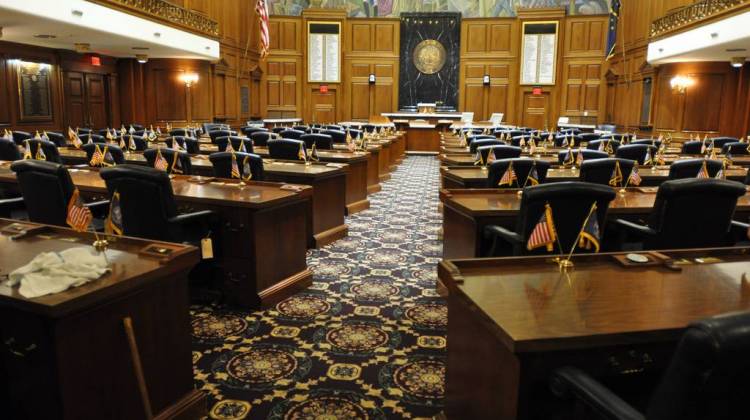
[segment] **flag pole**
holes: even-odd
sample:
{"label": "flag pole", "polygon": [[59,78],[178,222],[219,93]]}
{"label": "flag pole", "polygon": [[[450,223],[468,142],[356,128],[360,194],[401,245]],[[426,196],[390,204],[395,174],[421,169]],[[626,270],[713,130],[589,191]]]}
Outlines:
{"label": "flag pole", "polygon": [[595,200],[587,216],[584,221],[582,226],[566,259],[560,262],[560,265],[562,269],[573,267],[574,264],[571,260],[573,253],[577,246],[583,232],[590,218],[594,213],[596,209],[596,202]]}

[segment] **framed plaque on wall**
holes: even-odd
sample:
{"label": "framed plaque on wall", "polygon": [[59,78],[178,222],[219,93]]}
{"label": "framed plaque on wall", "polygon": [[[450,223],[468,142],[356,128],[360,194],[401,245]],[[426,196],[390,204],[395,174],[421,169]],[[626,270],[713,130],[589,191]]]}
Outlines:
{"label": "framed plaque on wall", "polygon": [[521,85],[555,85],[557,45],[558,22],[554,21],[552,22],[523,22],[523,29],[521,71]]}
{"label": "framed plaque on wall", "polygon": [[308,82],[319,83],[339,83],[341,76],[341,61],[340,46],[341,22],[308,22],[308,42],[307,46],[308,54]]}
{"label": "framed plaque on wall", "polygon": [[19,97],[19,121],[53,121],[53,114],[51,100],[51,82],[52,68],[50,64],[29,62],[18,60],[16,65],[17,81]]}

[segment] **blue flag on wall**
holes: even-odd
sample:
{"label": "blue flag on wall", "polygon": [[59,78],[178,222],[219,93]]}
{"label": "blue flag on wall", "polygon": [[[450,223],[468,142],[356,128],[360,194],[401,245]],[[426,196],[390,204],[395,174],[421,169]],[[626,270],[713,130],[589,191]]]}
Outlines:
{"label": "blue flag on wall", "polygon": [[621,4],[621,0],[612,0],[611,3],[609,17],[609,25],[607,43],[607,61],[614,56],[617,37],[617,27],[619,19],[620,10]]}

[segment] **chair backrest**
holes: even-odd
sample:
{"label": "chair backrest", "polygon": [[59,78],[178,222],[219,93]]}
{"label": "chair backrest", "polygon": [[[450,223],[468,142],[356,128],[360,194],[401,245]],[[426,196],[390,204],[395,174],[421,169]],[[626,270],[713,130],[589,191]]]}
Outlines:
{"label": "chair backrest", "polygon": [[[534,167],[537,173],[537,180],[540,184],[545,182],[547,173],[550,166],[549,162],[540,160],[535,160],[528,158],[511,158],[507,159],[499,159],[488,166],[487,188],[519,188],[531,185],[526,180]],[[506,185],[502,186],[498,185],[503,176],[512,162],[513,166],[513,171],[516,175],[517,179],[511,186]]]}
{"label": "chair backrest", "polygon": [[740,141],[738,138],[732,137],[714,137],[708,142],[713,142],[714,147],[719,148],[717,149],[722,149],[725,144],[730,143],[736,143]]}
{"label": "chair backrest", "polygon": [[0,138],[0,160],[9,161],[21,160],[22,156],[18,148],[18,145],[12,140],[4,138]]}
{"label": "chair backrest", "polygon": [[571,153],[573,156],[571,161],[576,162],[578,158],[578,154],[582,154],[583,160],[585,161],[591,159],[601,159],[609,157],[608,153],[602,151],[585,149],[571,149],[558,152],[558,163],[562,164],[565,162],[570,162],[570,158],[568,158],[568,153]]}
{"label": "chair backrest", "polygon": [[250,135],[251,139],[255,147],[263,147],[267,146],[267,141],[274,136],[271,132],[265,131],[255,132]]}
{"label": "chair backrest", "polygon": [[301,131],[305,133],[306,133],[310,130],[310,126],[306,125],[296,125],[292,126],[293,131],[294,130]]}
{"label": "chair backrest", "polygon": [[288,129],[278,133],[280,134],[282,138],[292,139],[299,140],[301,136],[305,134],[305,132],[292,129]]}
{"label": "chair backrest", "polygon": [[638,161],[639,164],[643,164],[648,153],[650,150],[651,157],[654,158],[657,148],[653,146],[644,144],[629,144],[627,145],[623,145],[619,147],[615,154],[615,157],[620,158]]}
{"label": "chair backrest", "polygon": [[217,130],[210,131],[208,134],[210,138],[212,143],[216,143],[216,138],[221,137],[232,136],[237,135],[237,132],[232,130],[216,129]]}
{"label": "chair backrest", "polygon": [[[82,149],[86,152],[87,160],[87,164],[91,165],[90,164],[92,157],[95,152],[97,145],[102,154],[108,153],[109,155],[106,160],[106,163],[120,165],[125,163],[125,159],[124,154],[122,150],[119,146],[112,144],[104,145],[93,143],[95,144],[86,144],[82,145]],[[99,166],[107,166],[105,165],[96,165]]]}
{"label": "chair backrest", "polygon": [[227,149],[227,145],[231,140],[232,148],[236,151],[242,151],[244,145],[244,153],[253,153],[253,143],[251,139],[243,137],[235,136],[229,136],[227,137],[219,137],[215,140],[219,151],[224,151]]}
{"label": "chair backrest", "polygon": [[141,124],[135,123],[131,123],[127,125],[128,129],[132,126],[135,131],[144,131],[145,127]]}
{"label": "chair backrest", "polygon": [[299,160],[299,151],[301,147],[306,155],[305,144],[302,140],[284,139],[268,140],[268,156],[274,159],[293,160]]}
{"label": "chair backrest", "polygon": [[600,159],[594,159],[586,160],[581,164],[579,176],[579,180],[583,182],[587,182],[605,185],[609,185],[609,183],[615,173],[615,168],[619,163],[622,180],[617,184],[612,187],[623,187],[629,178],[636,161],[626,159],[612,158],[602,158]]}
{"label": "chair backrest", "polygon": [[325,129],[330,130],[335,130],[344,131],[345,129],[345,127],[341,125],[331,124],[327,125],[325,125]]}
{"label": "chair backrest", "polygon": [[[102,136],[106,138],[106,137],[108,133],[111,134],[111,129],[107,128],[105,128],[97,131],[97,134]],[[119,136],[119,130],[115,129],[116,132]]]}
{"label": "chair backrest", "polygon": [[706,420],[713,419],[738,420],[747,418],[747,403],[750,399],[750,358],[746,357],[750,350],[750,312],[736,312],[719,315],[691,323],[685,331],[659,384],[652,396],[647,412],[647,418],[665,420]]}
{"label": "chair backrest", "polygon": [[61,226],[66,226],[67,208],[75,188],[69,173],[65,167],[58,163],[33,160],[19,160],[11,163],[11,168],[16,174],[24,199],[25,206],[28,214],[29,220],[33,222]]}
{"label": "chair backrest", "polygon": [[61,133],[57,132],[46,132],[47,136],[49,140],[53,142],[58,147],[64,147],[68,144],[67,143],[65,136]]}
{"label": "chair backrest", "polygon": [[63,163],[57,147],[53,142],[46,140],[31,139],[24,141],[24,145],[30,146],[32,158],[36,159],[39,148],[41,147],[46,161],[51,162],[59,163]]}
{"label": "chair backrest", "polygon": [[89,133],[85,133],[87,134],[83,134],[79,135],[79,137],[84,144],[89,142],[89,138],[93,143],[98,143],[105,144],[107,141],[105,137],[97,134]]}
{"label": "chair backrest", "polygon": [[288,127],[284,126],[277,126],[275,127],[274,127],[270,130],[274,133],[278,133],[277,134],[288,129]]}
{"label": "chair backrest", "polygon": [[732,142],[724,144],[722,148],[722,154],[727,154],[728,153],[732,155],[745,155],[750,154],[749,147],[750,149],[750,144],[738,142]]}
{"label": "chair backrest", "polygon": [[[591,209],[594,202],[598,203],[596,214],[600,232],[604,232],[607,211],[609,204],[616,196],[615,190],[607,186],[575,181],[543,184],[524,188],[521,201],[516,231],[523,239],[523,244],[514,251],[515,255],[530,254],[548,254],[547,250],[543,248],[531,251],[527,250],[526,243],[545,210],[545,203],[550,205],[559,242],[563,252],[568,253],[576,240],[585,220]],[[555,243],[553,253],[560,253],[559,245]],[[576,248],[579,253],[586,251]]]}
{"label": "chair backrest", "polygon": [[[555,137],[555,147],[565,147],[570,146],[572,142],[576,148],[582,144],[582,139],[580,135],[574,135],[568,134],[567,136],[564,134],[560,134]],[[567,146],[565,143],[567,140]]]}
{"label": "chair backrest", "polygon": [[[244,177],[246,169],[244,164],[246,158],[252,175],[252,180],[261,181],[264,179],[263,170],[263,159],[258,155],[249,153],[235,152],[235,157],[241,176]],[[212,163],[214,176],[222,178],[232,178],[231,173],[231,152],[217,152],[209,155],[209,159]]]}
{"label": "chair backrest", "polygon": [[[147,160],[149,167],[154,168],[155,162],[159,151],[168,164],[166,173],[179,173],[188,175],[193,174],[190,156],[186,151],[178,151],[168,148],[163,148],[159,149],[153,148],[143,151],[144,156]],[[176,166],[179,160],[179,170]],[[175,154],[177,154],[177,160],[175,160]]]}
{"label": "chair backrest", "polygon": [[494,138],[490,138],[486,139],[481,139],[472,141],[469,145],[469,149],[471,153],[475,153],[479,147],[488,146],[495,146],[504,145],[505,143],[501,141]]}
{"label": "chair backrest", "polygon": [[180,235],[168,221],[178,214],[171,182],[166,172],[143,166],[126,164],[102,169],[99,174],[105,181],[110,194],[118,192],[120,199],[120,208],[122,215],[122,222],[125,235],[167,241],[180,241]]}
{"label": "chair backrest", "polygon": [[218,130],[231,130],[231,128],[228,124],[216,123],[203,123],[202,128],[203,126],[203,132],[206,133],[210,133],[211,131]]}
{"label": "chair backrest", "polygon": [[528,143],[532,137],[531,134],[523,134],[525,135],[515,136],[511,138],[510,145],[515,146],[520,146],[522,139],[526,145]]}
{"label": "chair backrest", "polygon": [[587,143],[595,140],[599,140],[601,136],[599,135],[601,134],[589,133],[583,133],[579,135],[579,136],[582,141]]}
{"label": "chair backrest", "polygon": [[616,129],[616,126],[611,124],[601,124],[597,126],[599,131],[607,132],[611,133],[612,132]]}
{"label": "chair backrest", "polygon": [[76,128],[76,129],[79,135],[87,134],[89,133],[93,133],[93,129],[89,128],[81,127]]}
{"label": "chair backrest", "polygon": [[485,139],[493,140],[497,140],[497,137],[493,135],[479,134],[473,134],[467,136],[467,145],[471,145],[472,142],[479,140],[487,140]]}
{"label": "chair backrest", "polygon": [[602,151],[606,151],[607,147],[611,149],[614,154],[620,146],[620,142],[610,139],[600,139],[598,140],[592,140],[587,143],[587,149],[592,150],[599,150],[601,146],[605,149]]}
{"label": "chair backrest", "polygon": [[190,154],[200,154],[200,140],[191,137],[179,136],[171,136],[166,139],[166,142],[169,148],[175,149],[174,145],[175,141],[181,149],[186,150]]}
{"label": "chair backrest", "polygon": [[363,124],[361,127],[363,131],[368,132],[370,133],[375,131],[376,128],[375,125],[371,124]]}
{"label": "chair backrest", "polygon": [[[148,143],[145,137],[141,135],[133,134],[132,137],[135,144],[135,151],[143,151],[147,149]],[[126,134],[123,138],[125,143],[128,148],[131,136],[130,134]],[[118,137],[116,141],[117,141],[119,145],[120,138]]]}
{"label": "chair backrest", "polygon": [[301,135],[300,140],[304,141],[306,148],[312,148],[314,143],[317,149],[332,149],[332,143],[333,141],[330,135],[320,134],[306,134],[302,136]]}
{"label": "chair backrest", "polygon": [[558,131],[562,134],[570,134],[577,135],[581,133],[581,130],[577,128],[562,128]]}
{"label": "chair backrest", "polygon": [[607,134],[603,134],[600,138],[603,139],[611,139],[619,141],[623,145],[630,141],[631,137],[632,139],[632,134],[622,133],[611,133]]}
{"label": "chair backrest", "polygon": [[12,134],[13,139],[15,143],[19,145],[23,144],[24,141],[32,138],[32,136],[30,133],[23,131],[13,131]]}
{"label": "chair backrest", "polygon": [[477,151],[481,154],[483,162],[486,162],[490,152],[492,152],[495,159],[506,159],[517,158],[521,156],[522,150],[521,148],[516,146],[502,145],[490,145],[488,146],[482,146],[477,148]]}
{"label": "chair backrest", "polygon": [[265,128],[249,126],[244,126],[240,128],[240,132],[244,134],[245,136],[250,137],[252,133],[259,132],[265,132],[269,131]]}
{"label": "chair backrest", "polygon": [[702,141],[687,141],[682,144],[681,153],[684,154],[694,154],[696,155],[701,154],[701,151],[703,143]]}
{"label": "chair backrest", "polygon": [[654,146],[658,148],[661,146],[662,142],[658,140],[654,139],[640,139],[632,141],[629,143],[634,145],[637,144],[650,145]]}
{"label": "chair backrest", "polygon": [[739,197],[745,194],[745,186],[739,182],[713,179],[686,178],[666,181],[661,184],[647,224],[659,233],[644,243],[644,247],[651,249],[693,248],[725,246],[730,244],[729,230],[732,217]]}
{"label": "chair backrest", "polygon": [[669,179],[696,178],[705,162],[709,177],[714,177],[722,167],[722,162],[718,160],[704,159],[697,158],[699,159],[691,159],[677,160],[670,165],[669,175]]}
{"label": "chair backrest", "polygon": [[323,134],[331,136],[333,143],[345,143],[346,141],[346,132],[342,130],[335,130],[328,129],[320,131],[320,134]]}
{"label": "chair backrest", "polygon": [[466,127],[465,127],[460,129],[462,130],[460,131],[464,132],[469,136],[482,134],[484,130],[482,128]]}
{"label": "chair backrest", "polygon": [[183,128],[178,128],[170,130],[168,134],[171,136],[179,136],[196,138],[197,136],[195,131],[191,129]]}

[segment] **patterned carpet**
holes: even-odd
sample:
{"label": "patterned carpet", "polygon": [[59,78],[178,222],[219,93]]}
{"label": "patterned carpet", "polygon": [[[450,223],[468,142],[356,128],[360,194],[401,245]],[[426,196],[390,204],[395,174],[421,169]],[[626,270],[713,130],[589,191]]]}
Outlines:
{"label": "patterned carpet", "polygon": [[438,237],[443,222],[437,209],[439,181],[438,162],[433,156],[409,156],[378,193],[371,196],[371,208],[347,218],[349,236],[324,248],[308,252],[308,264],[315,274],[312,288],[279,303],[273,308],[262,312],[244,313],[222,308],[194,307],[192,312],[194,372],[197,386],[209,394],[209,417],[219,419],[410,419],[427,418],[441,411],[445,387],[445,361],[447,306],[435,292],[436,266],[442,253],[442,243]]}

